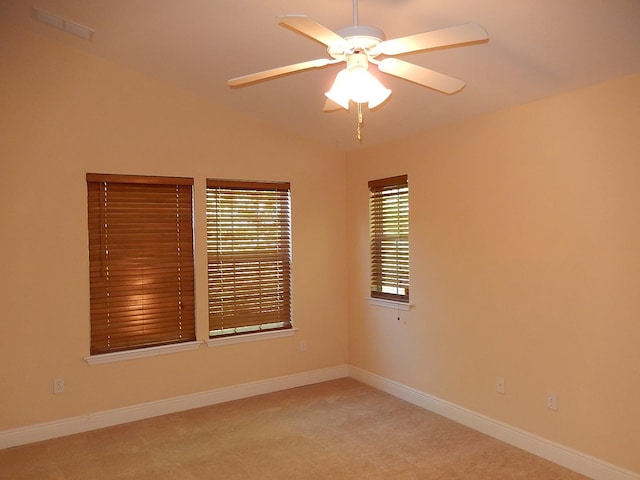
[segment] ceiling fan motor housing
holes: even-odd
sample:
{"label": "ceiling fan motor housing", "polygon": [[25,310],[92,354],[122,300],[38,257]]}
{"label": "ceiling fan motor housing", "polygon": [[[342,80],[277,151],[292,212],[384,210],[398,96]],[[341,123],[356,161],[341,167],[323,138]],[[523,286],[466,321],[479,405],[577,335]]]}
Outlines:
{"label": "ceiling fan motor housing", "polygon": [[375,57],[378,53],[375,51],[375,47],[381,42],[385,40],[385,36],[383,31],[377,27],[366,25],[353,25],[339,29],[335,32],[344,39],[345,43],[333,44],[328,47],[328,52],[330,56],[336,59],[344,59],[345,56],[353,53],[357,50],[363,51],[371,58]]}
{"label": "ceiling fan motor housing", "polygon": [[360,49],[356,49],[350,54],[346,54],[347,70],[354,70],[355,68],[359,68],[368,69],[368,56],[365,51]]}

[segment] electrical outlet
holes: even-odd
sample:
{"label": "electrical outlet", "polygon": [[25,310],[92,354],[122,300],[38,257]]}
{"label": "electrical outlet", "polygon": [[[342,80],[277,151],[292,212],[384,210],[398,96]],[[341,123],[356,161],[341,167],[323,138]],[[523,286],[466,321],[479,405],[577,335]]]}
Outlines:
{"label": "electrical outlet", "polygon": [[300,350],[301,352],[305,352],[307,349],[307,344],[305,340],[302,340],[300,343]]}
{"label": "electrical outlet", "polygon": [[557,394],[554,392],[548,392],[547,395],[547,408],[551,410],[558,410],[558,405]]}
{"label": "electrical outlet", "polygon": [[59,378],[54,380],[53,390],[54,394],[64,393],[64,380],[63,378]]}
{"label": "electrical outlet", "polygon": [[497,377],[496,380],[496,389],[497,393],[504,394],[505,394],[505,381],[503,377]]}

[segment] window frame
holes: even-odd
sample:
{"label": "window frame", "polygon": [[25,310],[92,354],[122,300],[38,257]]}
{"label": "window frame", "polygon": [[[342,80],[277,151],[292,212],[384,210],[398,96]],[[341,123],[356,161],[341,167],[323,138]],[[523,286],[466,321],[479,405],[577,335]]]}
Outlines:
{"label": "window frame", "polygon": [[[208,178],[206,206],[207,242],[209,344],[224,344],[289,335],[294,331],[292,317],[292,293],[291,187],[289,182],[278,182],[214,179]],[[263,201],[260,214],[254,201]],[[254,225],[253,229],[247,227],[252,221]]]}
{"label": "window frame", "polygon": [[[390,301],[408,305],[410,288],[409,269],[410,264],[409,253],[409,195],[408,174],[368,181],[369,193],[370,270],[370,300],[377,300],[379,304]],[[395,203],[396,209],[384,208]],[[391,229],[392,233],[384,232]]]}
{"label": "window frame", "polygon": [[[87,190],[90,303],[90,355],[84,359],[91,364],[196,348],[195,285],[195,264],[193,214],[193,178],[86,173]],[[118,295],[116,288],[120,288],[123,293]]]}

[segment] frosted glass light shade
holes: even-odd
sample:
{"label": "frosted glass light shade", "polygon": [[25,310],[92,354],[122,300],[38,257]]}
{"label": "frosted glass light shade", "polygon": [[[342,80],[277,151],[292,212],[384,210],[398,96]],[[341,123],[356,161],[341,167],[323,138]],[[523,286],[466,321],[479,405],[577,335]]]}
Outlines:
{"label": "frosted glass light shade", "polygon": [[330,91],[326,92],[325,96],[343,108],[348,110],[349,108],[350,95],[349,74],[349,70],[345,69],[339,72]]}
{"label": "frosted glass light shade", "polygon": [[325,93],[327,97],[343,108],[348,109],[350,99],[357,103],[368,103],[369,108],[374,108],[379,105],[387,99],[391,93],[391,90],[387,89],[364,68],[359,66],[351,69],[346,69],[339,72],[330,91]]}
{"label": "frosted glass light shade", "polygon": [[388,99],[387,98],[392,94],[391,90],[386,88],[379,82],[372,76],[370,78],[378,85],[373,89],[371,91],[368,102],[368,108],[372,109],[378,106]]}

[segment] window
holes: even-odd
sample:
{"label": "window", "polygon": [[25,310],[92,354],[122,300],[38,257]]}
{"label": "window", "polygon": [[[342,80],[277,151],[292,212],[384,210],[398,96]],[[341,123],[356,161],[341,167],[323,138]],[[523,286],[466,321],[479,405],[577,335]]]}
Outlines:
{"label": "window", "polygon": [[192,193],[193,179],[164,177],[148,177],[117,175],[87,174],[90,283],[90,319],[91,332],[90,353],[94,355],[191,341],[195,340],[193,237],[192,228]]}
{"label": "window", "polygon": [[371,297],[405,302],[409,302],[409,198],[408,179],[406,175],[369,181],[370,199],[370,237],[371,267]]}
{"label": "window", "polygon": [[207,233],[209,320],[210,338],[271,330],[291,328],[291,271],[290,198],[290,183],[247,182],[209,179],[207,183]]}

